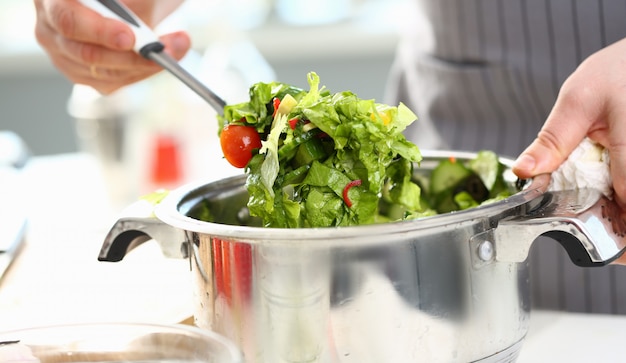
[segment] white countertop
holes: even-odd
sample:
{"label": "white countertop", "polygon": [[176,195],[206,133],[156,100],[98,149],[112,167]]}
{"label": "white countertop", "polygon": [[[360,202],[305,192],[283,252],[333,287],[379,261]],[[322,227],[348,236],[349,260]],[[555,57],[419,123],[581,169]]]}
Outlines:
{"label": "white countertop", "polygon": [[120,263],[104,263],[97,261],[100,246],[118,211],[109,202],[101,173],[94,159],[84,153],[34,158],[21,173],[23,187],[15,193],[21,193],[23,202],[28,204],[28,225],[23,249],[0,282],[0,330],[42,325],[94,321],[178,322],[192,315],[188,261],[163,258],[156,243],[146,243]]}
{"label": "white countertop", "polygon": [[[28,191],[22,199],[29,205],[29,225],[24,249],[0,283],[0,330],[61,323],[104,321],[135,321],[161,323],[175,323],[185,320],[192,315],[191,286],[188,261],[165,259],[154,242],[145,243],[119,263],[98,262],[97,257],[103,237],[111,226],[120,210],[109,202],[108,195],[95,159],[85,154],[70,154],[34,158],[24,171],[24,190]],[[542,311],[533,311],[531,315],[531,327],[517,363],[557,362],[576,363],[626,361],[622,346],[626,340],[626,316],[589,315]]]}
{"label": "white countertop", "polygon": [[517,363],[590,363],[594,362],[611,363],[626,362],[626,353],[623,345],[626,341],[626,316],[591,314],[584,314],[544,311],[535,311],[531,313],[530,329],[523,346]]}

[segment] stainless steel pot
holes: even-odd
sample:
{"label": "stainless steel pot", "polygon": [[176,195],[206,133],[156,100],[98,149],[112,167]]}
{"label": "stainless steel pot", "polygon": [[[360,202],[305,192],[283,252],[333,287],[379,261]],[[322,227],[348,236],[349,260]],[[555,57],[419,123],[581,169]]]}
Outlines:
{"label": "stainless steel pot", "polygon": [[[195,323],[200,327],[213,330],[234,340],[244,353],[246,362],[272,363],[291,362],[356,362],[360,363],[415,362],[515,362],[528,328],[529,312],[529,280],[526,259],[532,243],[539,236],[548,236],[561,243],[576,264],[584,266],[602,266],[621,255],[625,246],[623,225],[614,204],[593,190],[546,192],[549,176],[536,177],[524,190],[505,200],[466,211],[449,213],[419,220],[355,227],[311,229],[273,229],[254,227],[254,221],[246,213],[245,176],[234,177],[207,184],[184,186],[172,192],[153,209],[148,207],[147,214],[120,218],[105,239],[99,258],[104,261],[119,261],[138,244],[151,239],[158,241],[167,256],[189,259],[195,286]],[[416,170],[426,175],[442,158],[471,159],[475,154],[456,152],[424,152],[425,159]],[[209,207],[216,223],[204,222],[194,218],[203,205]]]}

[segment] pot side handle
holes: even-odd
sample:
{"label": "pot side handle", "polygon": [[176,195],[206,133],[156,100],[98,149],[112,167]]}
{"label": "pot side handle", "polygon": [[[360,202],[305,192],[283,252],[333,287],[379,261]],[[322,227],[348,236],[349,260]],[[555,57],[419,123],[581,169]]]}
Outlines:
{"label": "pot side handle", "polygon": [[527,259],[531,245],[540,236],[547,236],[560,243],[565,249],[574,264],[586,267],[607,265],[622,255],[626,248],[626,215],[613,200],[606,198],[600,191],[592,189],[580,189],[544,193],[529,204],[533,206],[526,213],[499,221],[498,226],[492,230],[496,261],[521,262]]}
{"label": "pot side handle", "polygon": [[154,204],[143,200],[139,200],[127,208],[124,212],[124,216],[119,218],[108,232],[103,242],[98,258],[99,261],[114,262],[120,261],[132,250],[143,243],[152,240],[157,241],[164,256],[170,258],[188,258],[187,250],[186,237],[183,230],[168,225],[159,220],[153,213],[154,208]]}

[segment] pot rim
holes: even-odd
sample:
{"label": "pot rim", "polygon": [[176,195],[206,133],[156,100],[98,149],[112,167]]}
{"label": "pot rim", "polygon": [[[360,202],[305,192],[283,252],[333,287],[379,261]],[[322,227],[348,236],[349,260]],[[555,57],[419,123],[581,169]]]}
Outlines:
{"label": "pot rim", "polygon": [[[257,227],[223,224],[198,220],[187,216],[179,210],[189,196],[208,186],[225,185],[245,181],[246,175],[234,176],[207,183],[199,182],[184,185],[170,192],[154,209],[155,216],[166,224],[186,231],[214,235],[224,239],[252,243],[275,244],[296,244],[300,246],[305,241],[311,241],[325,246],[324,240],[335,246],[342,240],[363,243],[371,242],[380,243],[380,236],[384,235],[386,244],[396,236],[403,239],[408,234],[423,234],[431,232],[433,229],[456,228],[470,224],[486,223],[484,229],[495,228],[499,220],[513,214],[517,215],[516,209],[544,194],[548,186],[550,177],[547,173],[532,179],[523,190],[503,200],[462,211],[458,211],[417,219],[359,226],[311,228],[279,228]],[[424,160],[447,158],[468,159],[474,157],[477,153],[457,151],[422,151]],[[512,160],[500,157],[501,162],[510,167]]]}

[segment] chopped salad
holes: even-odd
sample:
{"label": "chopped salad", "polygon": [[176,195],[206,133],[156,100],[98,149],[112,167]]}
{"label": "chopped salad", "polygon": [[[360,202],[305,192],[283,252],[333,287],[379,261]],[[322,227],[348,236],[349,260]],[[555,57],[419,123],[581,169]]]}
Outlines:
{"label": "chopped salad", "polygon": [[508,197],[512,192],[502,178],[503,167],[494,153],[487,151],[480,152],[475,160],[465,163],[450,159],[443,161],[433,170],[428,181],[415,177],[413,169],[423,160],[419,148],[404,137],[403,130],[418,118],[408,107],[401,103],[396,107],[361,99],[349,91],[333,93],[321,86],[319,76],[313,72],[308,74],[309,91],[281,83],[258,83],[250,87],[250,101],[226,106],[220,118],[220,141],[225,158],[234,166],[244,168],[247,174],[246,187],[249,194],[248,207],[250,215],[261,218],[265,227],[289,228],[345,226],[379,223],[395,220],[415,218],[469,208],[492,200]]}

